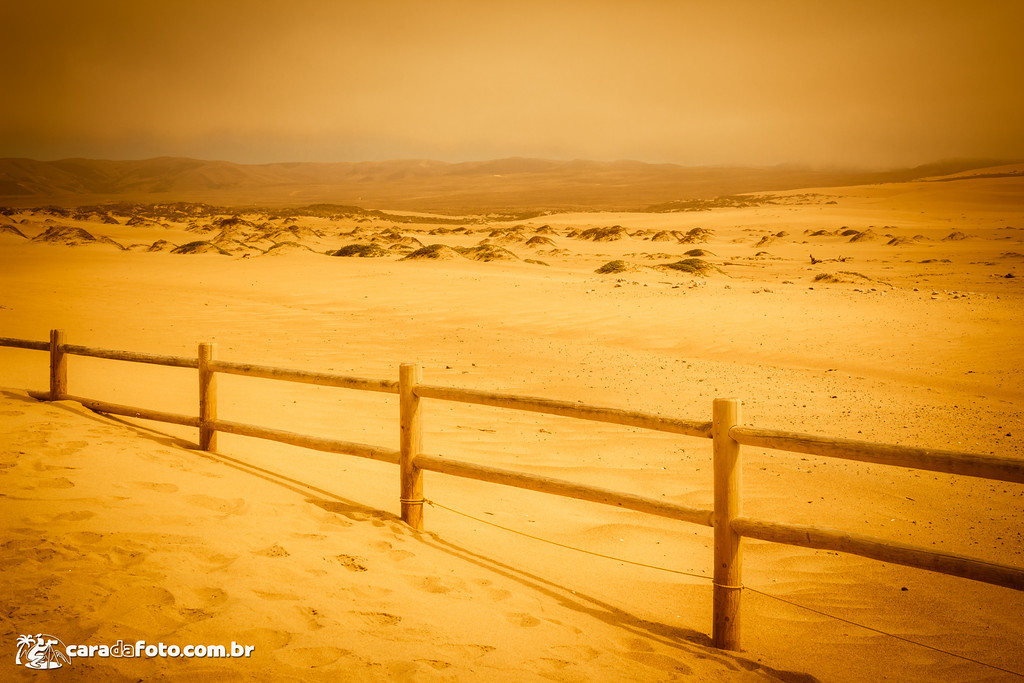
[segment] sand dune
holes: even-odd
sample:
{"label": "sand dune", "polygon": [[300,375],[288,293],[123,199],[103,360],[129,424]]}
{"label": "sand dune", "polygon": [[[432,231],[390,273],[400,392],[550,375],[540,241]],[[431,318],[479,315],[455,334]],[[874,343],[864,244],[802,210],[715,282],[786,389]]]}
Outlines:
{"label": "sand dune", "polygon": [[[290,215],[255,208],[234,214],[181,205],[134,227],[118,208],[79,217],[21,209],[7,214],[20,233],[0,241],[0,335],[36,339],[61,326],[71,343],[192,356],[199,341],[215,341],[221,358],[394,380],[400,362],[419,362],[431,383],[545,396],[707,420],[714,397],[742,397],[745,421],[758,426],[1024,458],[1019,405],[1024,395],[1023,178],[1001,169],[956,179],[770,193],[754,203],[669,213],[561,213],[509,221],[480,216]],[[629,512],[441,476],[426,477],[428,531],[415,534],[397,520],[398,481],[394,467],[221,434],[219,455],[198,453],[193,429],[95,416],[74,403],[37,404],[23,390],[47,387],[43,353],[0,348],[0,413],[4,533],[0,553],[9,590],[3,606],[5,639],[40,630],[94,643],[125,638],[184,642],[248,642],[257,648],[247,661],[76,660],[70,675],[86,679],[515,680],[1017,680],[1013,676],[748,592],[744,596],[743,653],[710,649],[710,582],[711,539],[709,530]],[[744,453],[745,511],[753,516],[834,527],[1024,565],[1023,487],[750,449]],[[1023,672],[1024,597],[1013,591],[838,554],[749,542],[743,582],[754,589],[1012,671]],[[427,402],[425,447],[429,452],[708,507],[711,500],[710,451],[707,443],[537,415]],[[220,378],[222,417],[277,428],[396,448],[395,398],[225,376]],[[194,415],[195,372],[72,357],[71,393]],[[32,242],[56,224],[145,249],[127,251]],[[554,245],[500,244],[520,260],[474,261],[459,253],[501,236],[540,234]],[[180,255],[146,249],[208,241],[230,225],[242,252]],[[288,230],[300,252],[263,259],[277,230]],[[673,571],[640,567],[535,541],[485,522],[596,553]],[[376,259],[327,256],[373,243],[386,253]],[[414,239],[450,259],[408,259]],[[707,263],[704,275],[665,266],[689,261]],[[585,231],[619,235],[611,242],[580,238]],[[626,269],[604,275],[593,271],[615,260]]]}
{"label": "sand dune", "polygon": [[[424,160],[347,163],[288,163],[253,165],[167,157],[135,161],[72,159],[44,162],[27,159],[0,159],[0,205],[29,206],[58,203],[69,207],[123,201],[162,202],[194,201],[234,205],[294,206],[300,203],[332,202],[366,207],[449,213],[536,212],[540,210],[635,210],[654,205],[671,208],[704,208],[720,206],[715,197],[759,191],[899,181],[963,172],[969,177],[978,177],[983,162],[951,162],[885,172],[827,171],[786,167],[762,168],[710,167],[697,168],[626,161],[604,162],[514,158],[455,164]],[[988,170],[989,174],[1014,172],[1013,167]]]}

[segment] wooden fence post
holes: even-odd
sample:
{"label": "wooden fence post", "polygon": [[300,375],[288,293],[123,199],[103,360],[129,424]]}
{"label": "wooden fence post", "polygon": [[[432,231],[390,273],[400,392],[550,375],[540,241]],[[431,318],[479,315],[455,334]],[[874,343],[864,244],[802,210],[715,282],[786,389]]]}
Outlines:
{"label": "wooden fence post", "polygon": [[741,537],[732,529],[732,520],[741,514],[741,461],[740,444],[729,436],[729,430],[740,422],[740,400],[732,398],[714,400],[713,407],[714,531],[713,614],[712,643],[714,647],[729,650],[740,650],[740,612],[742,588],[742,552]]}
{"label": "wooden fence post", "polygon": [[422,427],[421,400],[414,392],[415,386],[422,381],[422,368],[417,364],[401,364],[399,382],[400,396],[400,499],[402,520],[415,529],[423,530],[423,491],[422,472],[413,462],[414,458],[422,452]]}
{"label": "wooden fence post", "polygon": [[51,329],[50,334],[50,401],[60,400],[68,395],[67,386],[67,358],[64,350],[65,340],[65,330]]}
{"label": "wooden fence post", "polygon": [[217,435],[210,422],[217,419],[216,373],[209,370],[208,363],[215,358],[216,348],[216,343],[200,343],[198,351],[199,396],[199,407],[200,429],[199,444],[200,450],[209,451],[215,451],[217,447]]}

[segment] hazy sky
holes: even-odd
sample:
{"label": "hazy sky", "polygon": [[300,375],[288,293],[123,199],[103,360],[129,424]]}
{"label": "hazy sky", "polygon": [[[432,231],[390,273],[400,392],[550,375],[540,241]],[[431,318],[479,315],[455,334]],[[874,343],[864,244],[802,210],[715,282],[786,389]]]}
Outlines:
{"label": "hazy sky", "polygon": [[277,161],[342,161],[423,158],[456,161],[522,156],[710,164],[909,165],[952,157],[1024,158],[1024,0],[883,0],[744,1],[374,0],[250,0],[0,0],[0,157],[133,159],[167,155],[257,163]]}

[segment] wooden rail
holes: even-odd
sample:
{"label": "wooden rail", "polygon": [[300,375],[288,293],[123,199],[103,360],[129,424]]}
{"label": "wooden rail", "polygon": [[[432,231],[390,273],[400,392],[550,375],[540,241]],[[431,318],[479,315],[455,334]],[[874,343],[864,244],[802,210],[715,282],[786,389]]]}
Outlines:
{"label": "wooden rail", "polygon": [[[742,591],[742,538],[749,538],[811,548],[837,551],[979,581],[1024,591],[1024,568],[832,529],[753,519],[742,515],[742,445],[1024,484],[1024,461],[977,454],[884,444],[741,426],[739,399],[715,399],[711,421],[682,420],[653,414],[543,398],[512,395],[423,384],[421,368],[414,364],[402,364],[397,382],[223,361],[216,358],[216,344],[200,344],[196,358],[139,353],[66,344],[63,331],[51,330],[49,342],[0,337],[0,346],[50,352],[49,393],[31,395],[50,400],[72,400],[98,412],[148,419],[199,428],[200,449],[215,451],[218,432],[270,440],[316,450],[365,458],[399,465],[401,518],[412,527],[423,529],[423,476],[425,470],[624,508],[714,528],[712,643],[719,649],[740,649],[740,602]],[[714,505],[710,511],[573,482],[475,464],[422,453],[422,399],[453,401],[595,421],[713,440]],[[229,374],[399,395],[399,450],[310,436],[219,419],[217,408],[217,374]],[[67,359],[69,355],[196,369],[199,376],[199,415],[195,417],[116,404],[68,394]]]}
{"label": "wooden rail", "polygon": [[260,378],[274,379],[322,386],[346,388],[358,390],[398,394],[398,382],[382,380],[371,380],[344,376],[334,374],[285,369],[267,366],[228,362],[212,359],[208,364],[209,371],[215,372]]}
{"label": "wooden rail", "polygon": [[1024,569],[978,559],[959,554],[949,553],[843,531],[803,525],[787,524],[737,517],[732,521],[732,528],[741,536],[779,543],[817,549],[838,551],[878,560],[942,573],[1024,591]]}
{"label": "wooden rail", "polygon": [[1024,483],[1024,461],[986,455],[873,443],[864,441],[835,438],[782,431],[737,426],[730,429],[729,436],[740,444],[765,448],[887,465],[1018,483]]}
{"label": "wooden rail", "polygon": [[520,410],[616,424],[703,438],[711,438],[711,423],[671,418],[645,413],[542,398],[501,394],[475,390],[425,385],[416,385],[415,392],[418,397],[476,404],[508,409]]}
{"label": "wooden rail", "polygon": [[713,511],[679,505],[636,495],[622,493],[602,488],[580,484],[573,482],[453,460],[439,456],[419,455],[415,459],[415,465],[421,469],[562,496],[571,498],[614,506],[710,527],[713,526]]}

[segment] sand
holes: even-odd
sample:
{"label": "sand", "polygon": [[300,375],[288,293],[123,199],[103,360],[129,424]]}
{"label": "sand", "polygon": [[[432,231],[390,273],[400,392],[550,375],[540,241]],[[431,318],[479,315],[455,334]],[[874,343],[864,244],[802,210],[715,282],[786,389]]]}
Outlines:
{"label": "sand", "polygon": [[[706,421],[714,397],[739,396],[749,425],[1022,458],[1024,177],[993,176],[772,193],[774,203],[663,214],[563,213],[507,223],[438,224],[300,217],[286,247],[182,220],[127,226],[18,210],[0,237],[0,335],[41,340],[59,326],[73,344],[192,356],[199,342],[217,342],[219,358],[395,380],[400,362],[418,362],[431,383],[568,399]],[[426,532],[416,534],[398,520],[398,476],[393,466],[221,434],[218,454],[197,452],[194,429],[93,414],[73,402],[39,403],[25,391],[46,389],[46,355],[0,348],[2,495],[3,638],[12,659],[17,636],[45,631],[69,643],[158,642],[256,645],[244,659],[76,659],[64,673],[73,679],[496,680],[1019,680],[1014,676],[746,591],[742,653],[710,648],[710,580],[711,558],[711,530],[606,507],[426,473],[426,490]],[[744,510],[750,516],[834,527],[1024,566],[1024,487],[746,448],[744,452]],[[1024,672],[1024,596],[1014,591],[840,554],[747,541],[743,583],[753,589],[1011,671]],[[534,414],[426,402],[426,451],[710,508],[710,443]],[[397,399],[389,396],[221,376],[221,415],[227,419],[397,448]],[[73,357],[68,374],[71,394],[194,415],[195,372]],[[81,228],[98,239],[69,246],[31,240],[56,225]],[[146,250],[158,241],[217,243],[231,255]],[[389,255],[366,258],[323,255],[352,243],[379,243]],[[485,239],[516,256],[481,262],[468,253]],[[713,268],[703,277],[658,266],[698,257]],[[445,244],[443,259],[403,259],[419,246]],[[541,542],[522,534],[663,569],[641,567]],[[615,259],[628,269],[604,276],[594,271]],[[12,676],[40,675],[10,663]]]}

